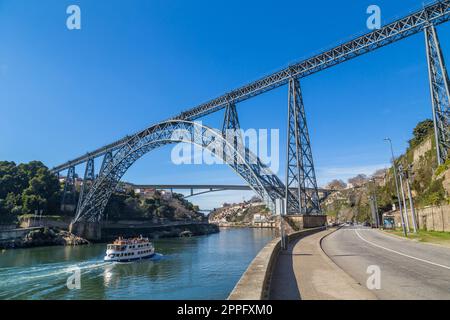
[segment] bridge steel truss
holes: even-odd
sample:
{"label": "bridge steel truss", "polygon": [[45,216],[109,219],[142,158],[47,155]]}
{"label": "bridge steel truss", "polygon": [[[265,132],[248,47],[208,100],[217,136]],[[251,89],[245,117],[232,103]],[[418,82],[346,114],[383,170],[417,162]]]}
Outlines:
{"label": "bridge steel truss", "polygon": [[[447,22],[450,18],[450,0],[442,0],[429,5],[407,16],[331,49],[283,69],[198,106],[183,112],[170,120],[150,126],[146,129],[131,136],[127,136],[117,141],[53,168],[53,172],[58,173],[64,170],[71,170],[77,165],[105,154],[104,167],[90,189],[97,188],[100,183],[115,186],[116,178],[123,174],[121,168],[126,167],[129,160],[138,155],[141,151],[130,154],[130,158],[124,158],[120,164],[116,164],[117,156],[122,154],[136,143],[136,138],[151,132],[160,132],[161,125],[165,125],[174,121],[192,121],[227,107],[224,126],[234,127],[238,126],[237,115],[235,107],[237,103],[261,94],[284,85],[292,83],[299,88],[295,81],[367,53],[418,33],[425,31],[430,79],[430,83],[439,163],[443,162],[446,158],[450,141],[448,124],[449,110],[448,78],[436,33],[435,26]],[[266,182],[272,183],[272,190],[276,190],[277,196],[290,199],[288,203],[288,212],[309,213],[321,212],[314,193],[306,193],[302,191],[302,186],[306,184],[315,189],[316,184],[308,134],[302,136],[300,129],[300,134],[289,135],[288,145],[295,141],[295,149],[290,151],[292,161],[286,160],[292,170],[287,173],[285,186],[275,175],[263,175],[268,171],[257,159],[251,170],[266,177]],[[291,193],[286,185],[296,184],[298,188],[297,192]],[[81,206],[82,212],[86,212],[87,202],[83,200]],[[303,120],[301,116],[296,126],[301,129]],[[244,155],[244,160],[250,160],[254,155]],[[261,188],[254,184],[257,193],[261,195]],[[106,160],[106,154],[109,154],[110,162]],[[85,197],[92,197],[91,191]],[[242,169],[234,165],[236,171]],[[115,155],[111,156],[113,151],[117,151]],[[302,108],[300,114],[304,115]],[[99,210],[93,209],[97,214]],[[160,142],[156,144],[166,144]],[[280,192],[280,188],[285,191]],[[306,129],[306,120],[304,124]],[[109,198],[108,194],[105,199]]]}
{"label": "bridge steel truss", "polygon": [[76,176],[75,170],[75,166],[72,166],[68,168],[68,170],[67,175],[65,180],[63,193],[61,201],[61,209],[66,212],[67,205],[71,206],[75,206],[76,196],[75,182]]}
{"label": "bridge steel truss", "polygon": [[[283,195],[283,183],[266,167],[262,166],[256,161],[256,157],[248,150],[239,153],[222,135],[220,131],[207,127],[195,122],[180,120],[169,120],[142,132],[130,138],[128,143],[117,151],[103,169],[87,193],[80,202],[73,223],[82,220],[93,222],[100,220],[107,203],[112,193],[117,187],[123,175],[133,163],[145,154],[156,148],[172,143],[189,143],[197,145],[209,151],[224,161],[235,158],[231,154],[236,153],[238,161],[225,162],[249,184],[252,189],[273,209],[276,199]],[[279,183],[279,188],[273,188],[273,180]],[[224,158],[222,150],[226,150]]]}
{"label": "bridge steel truss", "polygon": [[447,160],[450,147],[450,105],[449,80],[444,61],[437,34],[434,26],[431,24],[425,28],[426,48],[429,74],[430,90],[432,103],[435,138],[438,164],[441,165]]}
{"label": "bridge steel truss", "polygon": [[[289,82],[288,104],[287,147],[287,156],[286,177],[285,194],[287,214],[321,214],[319,202],[319,198],[311,147],[304,106],[300,88],[299,80],[295,78],[291,78]],[[292,192],[292,187],[295,187],[296,192]]]}

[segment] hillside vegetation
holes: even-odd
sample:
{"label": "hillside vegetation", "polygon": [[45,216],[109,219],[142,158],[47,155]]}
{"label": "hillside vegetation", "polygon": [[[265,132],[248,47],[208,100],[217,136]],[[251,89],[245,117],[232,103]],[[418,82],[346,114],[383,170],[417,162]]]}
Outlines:
{"label": "hillside vegetation", "polygon": [[161,192],[157,191],[151,196],[143,196],[135,194],[132,190],[127,192],[113,194],[105,210],[107,220],[133,219],[142,220],[167,220],[171,221],[184,220],[190,220],[201,221],[205,216],[198,212],[199,208],[183,198],[182,194],[172,193],[169,197],[163,196]]}
{"label": "hillside vegetation", "polygon": [[[446,176],[450,167],[450,160],[438,167],[436,156],[436,147],[434,139],[433,124],[432,120],[426,120],[417,124],[413,131],[412,137],[409,141],[407,150],[395,160],[397,166],[401,165],[405,170],[409,168],[409,173],[414,204],[418,207],[448,203],[448,180]],[[394,171],[392,167],[379,170],[370,177],[361,175],[349,180],[349,185],[341,181],[332,181],[327,187],[337,191],[322,204],[327,215],[340,218],[340,220],[371,221],[371,212],[369,202],[369,196],[375,194],[380,212],[387,212],[392,210],[392,204],[398,202],[394,178]]]}
{"label": "hillside vegetation", "polygon": [[[6,161],[0,161],[0,224],[16,224],[21,218],[33,216],[36,211],[46,217],[58,220],[62,217],[74,217],[74,210],[62,211],[60,206],[64,186],[53,173],[40,161],[33,161],[22,164]],[[145,197],[135,194],[132,190],[125,192],[117,192],[113,194],[105,210],[105,216],[111,220],[126,219],[179,220],[203,220],[203,215],[197,212],[198,208],[178,194],[172,194],[168,197],[163,197],[158,190],[150,197]],[[78,186],[75,196],[75,203],[77,203],[80,190]]]}

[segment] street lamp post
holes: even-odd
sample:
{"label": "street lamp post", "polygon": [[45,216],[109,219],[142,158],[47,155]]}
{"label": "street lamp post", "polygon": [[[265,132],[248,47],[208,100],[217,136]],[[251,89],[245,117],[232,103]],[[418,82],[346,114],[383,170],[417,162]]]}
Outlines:
{"label": "street lamp post", "polygon": [[407,190],[409,198],[410,206],[411,210],[412,220],[414,231],[416,234],[418,231],[418,226],[417,224],[415,210],[412,195],[410,184],[410,179],[411,165],[406,172],[406,180]]}
{"label": "street lamp post", "polygon": [[376,187],[376,182],[374,177],[372,180],[374,188],[373,189],[373,196],[374,204],[376,215],[376,224],[377,228],[380,228],[380,220],[378,208],[377,198]]}
{"label": "street lamp post", "polygon": [[378,210],[376,195],[376,185],[375,178],[372,178],[371,180],[371,184],[368,184],[372,186],[371,190],[368,190],[369,196],[370,206],[373,213],[373,217],[374,221],[373,221],[377,228],[381,227],[380,226],[380,224]]}
{"label": "street lamp post", "polygon": [[407,237],[407,232],[405,226],[404,218],[403,218],[401,202],[400,197],[399,188],[397,178],[397,172],[395,162],[395,158],[393,149],[392,142],[390,138],[385,138],[384,140],[389,142],[391,151],[392,158],[392,162],[394,173],[394,177],[396,189],[397,197],[398,200],[400,213],[401,221],[402,226],[405,237]]}
{"label": "street lamp post", "polygon": [[407,230],[409,233],[410,231],[410,226],[408,214],[406,199],[404,189],[403,183],[404,173],[403,166],[400,164],[398,168],[399,170],[399,175],[400,187],[402,196],[404,213]]}

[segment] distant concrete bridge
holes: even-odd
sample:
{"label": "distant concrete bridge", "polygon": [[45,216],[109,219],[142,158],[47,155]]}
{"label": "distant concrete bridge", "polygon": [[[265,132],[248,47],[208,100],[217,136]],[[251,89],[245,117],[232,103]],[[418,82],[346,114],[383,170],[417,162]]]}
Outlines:
{"label": "distant concrete bridge", "polygon": [[[189,190],[190,194],[183,197],[187,198],[204,194],[214,192],[233,190],[238,191],[250,191],[253,189],[248,185],[228,185],[206,184],[142,184],[129,184],[132,188],[137,189],[148,189],[165,190],[169,190],[173,193],[173,190]],[[321,188],[317,189],[321,200],[327,198],[334,190],[327,189]],[[296,187],[289,188],[294,192]]]}

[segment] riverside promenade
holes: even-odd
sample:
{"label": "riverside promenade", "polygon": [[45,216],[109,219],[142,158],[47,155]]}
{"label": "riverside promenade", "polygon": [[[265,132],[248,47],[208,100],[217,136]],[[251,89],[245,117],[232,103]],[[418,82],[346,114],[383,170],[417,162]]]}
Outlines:
{"label": "riverside promenade", "polygon": [[369,300],[376,299],[375,295],[365,287],[358,283],[335,264],[323,251],[321,247],[321,240],[328,235],[336,230],[328,229],[293,241],[288,245],[288,250],[280,252],[276,263],[273,270],[269,295],[269,299],[280,300],[352,300],[356,299],[361,300]]}
{"label": "riverside promenade", "polygon": [[327,236],[337,230],[321,228],[304,229],[289,235],[289,244],[287,250],[281,250],[280,238],[274,239],[261,250],[249,266],[229,296],[228,300],[300,300],[371,300],[377,298],[372,292],[358,283],[335,264],[324,252],[321,247],[321,241]]}

